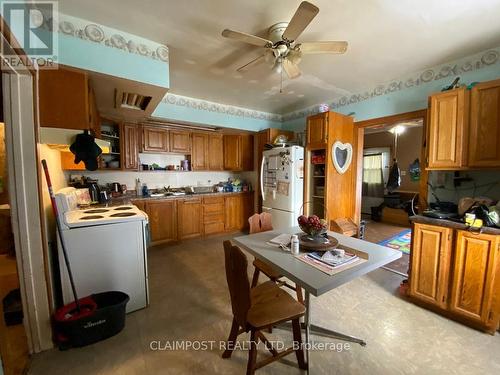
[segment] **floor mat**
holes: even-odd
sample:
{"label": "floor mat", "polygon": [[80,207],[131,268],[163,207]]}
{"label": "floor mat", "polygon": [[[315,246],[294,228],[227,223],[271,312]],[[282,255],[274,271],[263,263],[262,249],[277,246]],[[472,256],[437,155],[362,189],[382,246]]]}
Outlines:
{"label": "floor mat", "polygon": [[400,251],[405,254],[410,254],[411,238],[411,229],[407,229],[390,238],[379,242],[380,245],[389,247],[396,250]]}

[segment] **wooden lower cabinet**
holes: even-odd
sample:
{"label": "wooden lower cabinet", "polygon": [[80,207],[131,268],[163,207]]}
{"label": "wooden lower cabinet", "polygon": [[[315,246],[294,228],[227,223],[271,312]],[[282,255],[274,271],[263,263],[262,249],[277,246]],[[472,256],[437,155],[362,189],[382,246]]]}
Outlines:
{"label": "wooden lower cabinet", "polygon": [[237,194],[226,194],[219,196],[210,195],[205,197],[156,199],[144,199],[134,200],[133,204],[146,213],[149,218],[150,237],[152,246],[198,237],[243,230],[248,227],[248,219],[254,212],[253,192]]}
{"label": "wooden lower cabinet", "polygon": [[412,249],[419,249],[411,252],[411,272],[412,282],[410,283],[411,293],[413,297],[440,307],[445,308],[449,282],[448,283],[449,275],[453,229],[429,225],[420,224],[415,226],[412,235]]}
{"label": "wooden lower cabinet", "polygon": [[225,218],[225,231],[231,231],[241,230],[248,227],[248,219],[251,215],[253,211],[253,195],[249,194],[240,194],[242,195],[227,196],[225,199],[225,206],[224,210]]}
{"label": "wooden lower cabinet", "polygon": [[500,244],[499,236],[483,234],[478,234],[460,230],[457,235],[455,258],[453,269],[453,280],[450,304],[450,310],[462,316],[487,326],[491,325],[494,312],[492,309],[492,305],[494,294],[500,292],[494,288],[496,278],[500,277],[497,273],[497,264],[500,260],[499,249]]}
{"label": "wooden lower cabinet", "polygon": [[198,237],[202,235],[203,230],[202,225],[202,217],[200,214],[202,211],[202,202],[201,198],[190,198],[188,199],[182,199],[178,200],[177,211],[178,235],[179,240]]}
{"label": "wooden lower cabinet", "polygon": [[[163,244],[177,241],[178,237],[177,232],[177,201],[172,199],[170,200],[155,200],[147,201],[144,205],[144,210],[147,214],[149,218],[149,224],[151,240],[151,245]],[[134,204],[138,205],[135,201]]]}
{"label": "wooden lower cabinet", "polygon": [[225,231],[224,214],[224,197],[205,197],[203,201],[203,220],[204,234],[207,235],[222,233]]}
{"label": "wooden lower cabinet", "polygon": [[500,235],[482,234],[427,224],[415,223],[413,227],[409,282],[409,296],[411,300],[453,319],[457,320],[473,327],[493,334],[498,329],[500,320],[500,299],[498,291],[500,287]]}

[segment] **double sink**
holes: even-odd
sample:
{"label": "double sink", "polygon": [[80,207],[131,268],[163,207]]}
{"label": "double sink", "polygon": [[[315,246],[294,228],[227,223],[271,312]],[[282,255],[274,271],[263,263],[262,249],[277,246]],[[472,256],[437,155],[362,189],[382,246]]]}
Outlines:
{"label": "double sink", "polygon": [[170,189],[166,189],[166,191],[161,193],[157,192],[158,193],[152,193],[151,192],[150,197],[171,197],[188,195],[201,194],[214,193],[213,187],[211,186],[197,186],[193,187],[188,187],[181,189],[177,189],[174,191],[170,191]]}

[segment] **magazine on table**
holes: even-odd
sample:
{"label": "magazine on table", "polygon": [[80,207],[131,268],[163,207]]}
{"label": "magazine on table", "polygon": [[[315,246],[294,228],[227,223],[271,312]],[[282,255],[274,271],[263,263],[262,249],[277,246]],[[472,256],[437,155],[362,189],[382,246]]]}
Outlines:
{"label": "magazine on table", "polygon": [[306,256],[314,260],[318,261],[335,268],[344,265],[349,264],[358,260],[360,258],[355,254],[344,251],[340,252],[328,251],[326,252],[315,252],[307,253]]}

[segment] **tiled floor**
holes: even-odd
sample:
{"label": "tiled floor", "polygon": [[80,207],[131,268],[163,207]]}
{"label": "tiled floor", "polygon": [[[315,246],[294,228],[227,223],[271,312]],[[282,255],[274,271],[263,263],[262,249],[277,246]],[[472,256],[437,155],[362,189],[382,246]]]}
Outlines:
{"label": "tiled floor", "polygon": [[[217,343],[212,350],[169,350],[155,351],[150,349],[151,342],[161,341],[163,346],[175,340],[225,340],[230,329],[231,311],[225,277],[222,244],[223,236],[204,240],[194,240],[175,246],[151,249],[149,255],[151,307],[128,315],[126,328],[118,335],[103,342],[87,347],[63,352],[52,350],[36,355],[33,359],[30,374],[103,374],[245,374],[247,355],[245,350],[235,351],[231,359],[223,360]],[[500,335],[492,336],[478,332],[411,304],[397,296],[396,291],[401,280],[399,276],[383,270],[377,270],[312,301],[312,320],[325,326],[365,338],[368,344],[365,348],[355,345],[343,352],[316,351],[311,354],[311,374],[424,374],[500,374]],[[292,355],[287,360],[275,363],[258,370],[257,374],[303,374],[296,366]],[[272,339],[289,339],[292,334],[274,329]],[[334,342],[327,339],[313,337],[316,342]]]}

